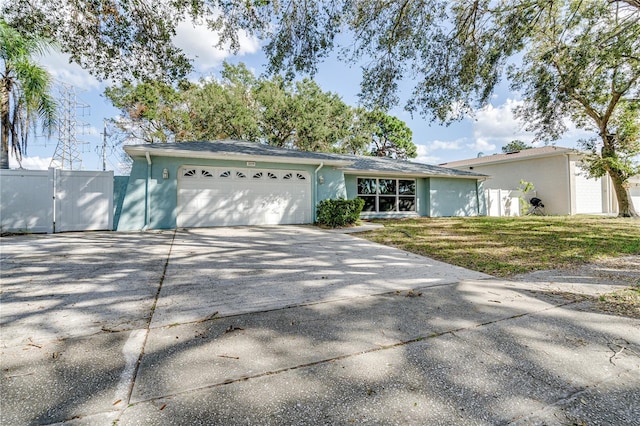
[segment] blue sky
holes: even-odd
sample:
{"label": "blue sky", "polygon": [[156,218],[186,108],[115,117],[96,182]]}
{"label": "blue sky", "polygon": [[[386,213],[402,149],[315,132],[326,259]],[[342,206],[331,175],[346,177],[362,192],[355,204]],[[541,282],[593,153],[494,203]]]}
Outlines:
{"label": "blue sky", "polygon": [[[413,132],[413,140],[418,148],[419,156],[413,161],[434,164],[475,157],[480,153],[487,155],[500,152],[502,146],[515,139],[531,142],[534,135],[522,130],[522,124],[513,117],[512,109],[520,103],[517,94],[509,91],[507,85],[503,83],[498,87],[490,105],[476,112],[475,116],[447,126],[431,123],[418,116],[413,117],[400,106],[390,112],[407,123]],[[102,95],[106,84],[99,82],[75,64],[69,64],[66,55],[54,52],[39,60],[57,80],[73,85],[76,89],[79,101],[89,107],[77,109],[78,125],[77,139],[84,142],[78,146],[84,170],[102,170],[100,151],[102,144],[103,119],[116,117],[118,113]],[[181,23],[175,41],[194,61],[195,72],[189,77],[195,80],[202,76],[218,74],[224,60],[234,63],[243,62],[258,75],[264,71],[265,57],[257,40],[241,35],[241,49],[237,55],[215,49],[216,35],[201,26],[194,27],[191,23]],[[321,65],[315,79],[323,90],[337,93],[348,104],[357,106],[360,77],[360,70],[331,58]],[[50,140],[42,136],[32,137],[22,164],[25,169],[47,169],[55,151],[57,140],[55,136]],[[107,149],[106,168],[120,174],[126,170],[121,167],[123,153],[122,147],[109,145]],[[559,146],[574,147],[576,139],[589,135],[572,127],[563,139],[555,143]],[[410,94],[411,82],[406,82],[406,93]],[[11,158],[11,168],[18,167],[15,159]],[[407,101],[407,96],[402,96],[403,101]]]}

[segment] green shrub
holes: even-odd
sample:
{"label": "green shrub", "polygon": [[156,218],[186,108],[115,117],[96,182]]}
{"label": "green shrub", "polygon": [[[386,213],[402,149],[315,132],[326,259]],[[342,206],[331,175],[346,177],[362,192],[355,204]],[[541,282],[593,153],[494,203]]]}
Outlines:
{"label": "green shrub", "polygon": [[336,199],[331,199],[323,200],[318,204],[317,213],[317,220],[319,224],[335,228],[354,224],[359,218],[359,216],[364,206],[364,199],[357,198],[352,200]]}

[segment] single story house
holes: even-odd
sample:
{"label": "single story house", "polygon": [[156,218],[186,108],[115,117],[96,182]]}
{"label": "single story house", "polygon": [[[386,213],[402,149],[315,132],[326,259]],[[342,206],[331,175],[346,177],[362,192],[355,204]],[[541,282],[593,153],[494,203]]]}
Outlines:
{"label": "single story house", "polygon": [[423,216],[475,216],[484,214],[482,181],[487,177],[479,173],[385,158],[298,151],[242,141],[226,141],[133,145],[126,146],[125,151],[133,160],[130,176],[122,186],[116,230],[167,229],[182,227],[289,224],[304,224],[316,222],[316,205],[320,200],[341,198],[352,199],[359,197],[366,200],[362,218],[381,218]]}
{"label": "single story house", "polygon": [[[580,166],[584,154],[572,149],[553,146],[546,146],[508,153],[492,155],[440,164],[441,166],[470,172],[486,174],[492,176],[484,184],[484,189],[516,190],[521,180],[532,183],[535,188],[535,195],[543,201],[546,213],[558,215],[591,214],[617,214],[617,200],[611,179],[607,176],[600,178],[588,178]],[[636,209],[640,206],[640,180],[634,178],[631,182],[630,192]]]}

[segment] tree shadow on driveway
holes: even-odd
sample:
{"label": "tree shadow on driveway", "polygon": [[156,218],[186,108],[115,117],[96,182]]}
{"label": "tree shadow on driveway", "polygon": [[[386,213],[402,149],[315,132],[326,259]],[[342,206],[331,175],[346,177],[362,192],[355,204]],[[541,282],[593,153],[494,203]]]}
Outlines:
{"label": "tree shadow on driveway", "polygon": [[[190,236],[179,232],[169,263],[163,276],[172,234],[151,234],[153,244],[143,247],[105,239],[123,253],[122,269],[116,274],[104,265],[112,258],[89,247],[65,258],[81,272],[61,272],[58,262],[41,263],[36,282],[29,288],[28,273],[17,268],[11,282],[24,287],[5,296],[4,267],[2,299],[29,306],[42,301],[48,285],[60,289],[47,315],[23,312],[21,316],[2,316],[2,424],[43,424],[72,419],[80,423],[117,424],[339,424],[351,423],[398,424],[456,423],[460,424],[567,423],[631,424],[639,417],[637,401],[640,397],[640,324],[637,320],[590,311],[590,303],[568,300],[539,285],[491,279],[463,279],[415,282],[400,274],[403,264],[397,260],[397,274],[390,274],[363,258],[364,268],[346,260],[345,253],[361,243],[359,239],[293,239],[282,229],[257,232],[250,242],[231,239],[226,230]],[[239,287],[259,288],[260,275],[263,283],[284,283],[283,295],[299,279],[307,299],[278,307],[254,305],[253,312],[244,312],[245,301],[234,302],[231,291],[224,292],[224,304],[216,298],[218,286]],[[127,285],[141,285],[144,303],[124,313],[131,325],[110,329],[105,324],[117,325],[121,308],[93,286],[88,286],[79,305],[72,283],[82,279],[122,288],[125,302]],[[73,321],[54,323],[39,339],[5,340],[4,328],[16,323],[36,327],[42,319],[64,314],[78,310]],[[297,241],[314,247],[315,263],[309,266],[310,256],[297,257],[278,248]],[[188,287],[191,300],[199,296],[196,309],[169,312],[171,298],[180,302],[181,289]],[[119,281],[137,262],[145,272],[152,267],[154,276],[131,274],[140,282]],[[347,293],[366,284],[369,276],[375,292]],[[230,254],[240,257],[231,268],[220,267]],[[236,310],[206,319],[223,305]],[[392,254],[381,247],[381,257],[394,264]],[[337,274],[331,262],[342,261],[343,275]],[[154,326],[152,317],[164,309],[165,314]],[[272,253],[259,263],[257,250]],[[94,269],[83,269],[89,254]],[[131,353],[139,365],[132,374]],[[330,297],[317,299],[323,287]],[[151,326],[142,339],[140,332],[150,322]]]}

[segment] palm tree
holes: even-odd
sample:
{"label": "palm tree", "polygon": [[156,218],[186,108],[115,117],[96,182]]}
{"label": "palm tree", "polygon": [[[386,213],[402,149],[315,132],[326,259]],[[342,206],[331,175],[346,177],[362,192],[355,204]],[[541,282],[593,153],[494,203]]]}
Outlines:
{"label": "palm tree", "polygon": [[22,154],[26,152],[28,135],[30,127],[35,128],[37,124],[42,124],[42,129],[50,133],[55,124],[56,103],[50,93],[51,78],[47,71],[32,60],[33,56],[44,53],[50,45],[45,39],[22,35],[3,20],[0,20],[0,55],[3,63],[0,69],[0,124],[1,128],[0,137],[1,142],[0,161],[0,169],[9,169],[9,149],[20,163],[22,159]]}

